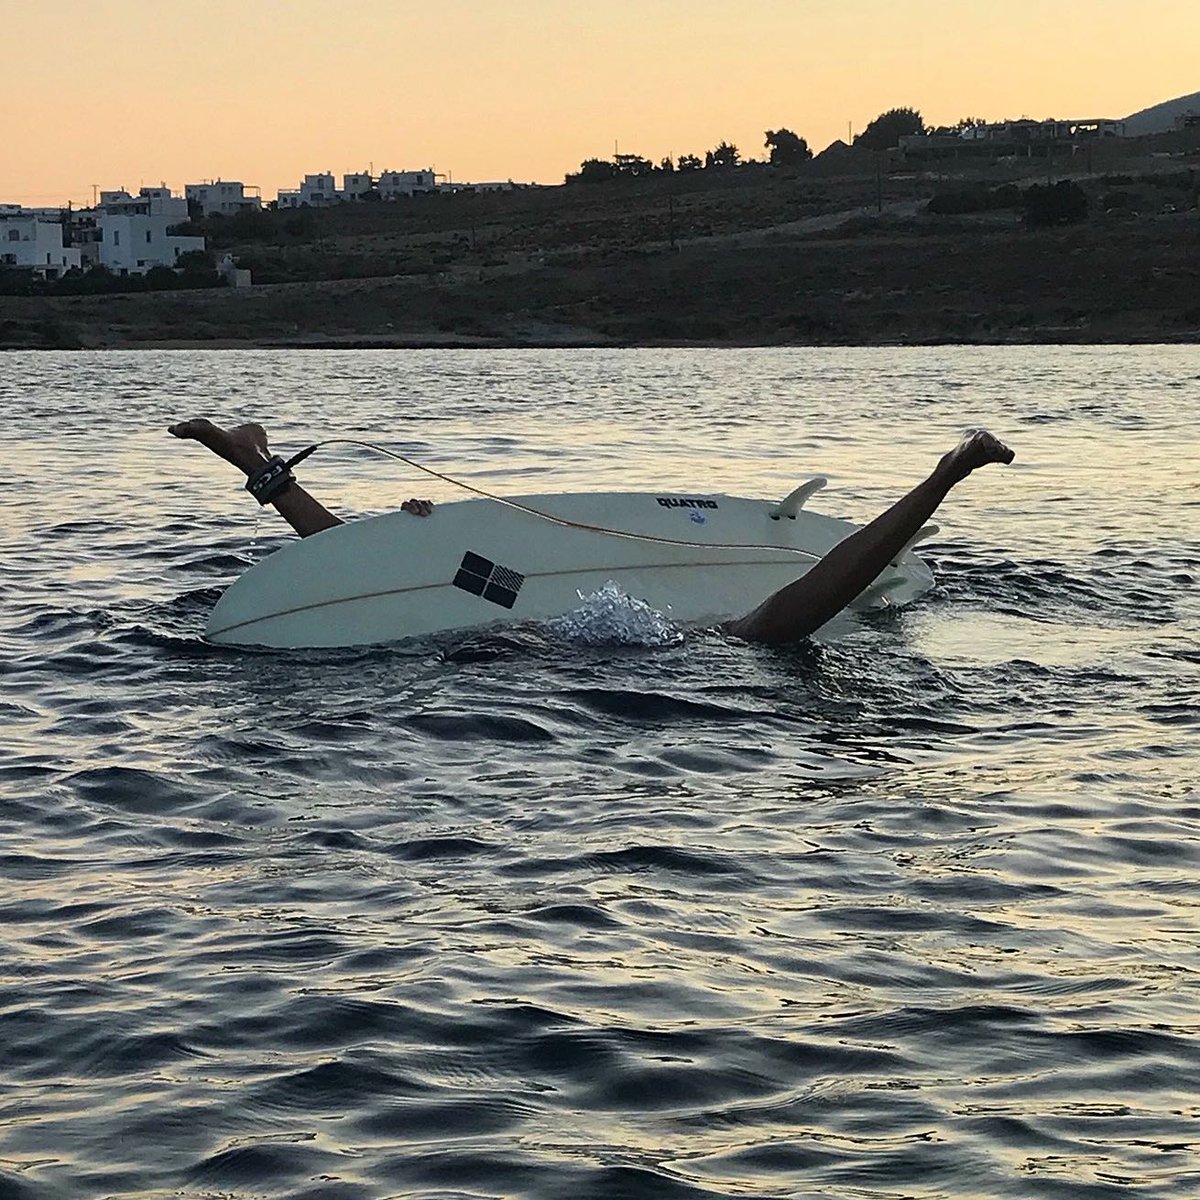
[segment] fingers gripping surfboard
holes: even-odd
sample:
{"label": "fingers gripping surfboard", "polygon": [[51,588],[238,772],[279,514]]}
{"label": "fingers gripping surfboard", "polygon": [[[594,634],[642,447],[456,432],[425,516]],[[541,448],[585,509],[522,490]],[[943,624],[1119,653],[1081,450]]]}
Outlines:
{"label": "fingers gripping surfboard", "polygon": [[[396,512],[347,523],[287,545],[246,571],[221,597],[211,615],[205,635],[215,643],[289,648],[367,645],[497,622],[548,619],[578,607],[580,596],[597,590],[610,580],[682,624],[741,615],[802,574],[857,526],[802,509],[803,487],[782,504],[731,496],[640,493],[559,494],[471,500],[441,505],[426,519]],[[912,600],[932,587],[932,575],[920,559],[906,550],[852,607],[878,607]]]}

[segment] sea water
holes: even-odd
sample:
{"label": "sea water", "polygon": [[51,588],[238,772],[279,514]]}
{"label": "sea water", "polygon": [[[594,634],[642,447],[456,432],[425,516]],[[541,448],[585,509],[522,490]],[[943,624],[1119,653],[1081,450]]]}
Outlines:
{"label": "sea water", "polygon": [[[1200,352],[1191,347],[844,350],[8,353],[0,363],[0,1194],[17,1197],[854,1197],[1137,1197],[1200,1195],[1199,1023],[1200,472],[1196,469]],[[814,509],[864,521],[918,480],[967,425],[986,424],[1015,447],[1016,463],[979,472],[953,493],[926,548],[938,588],[911,608],[847,620],[819,642],[774,650],[658,620],[601,594],[564,621],[352,651],[267,653],[211,647],[200,634],[220,589],[289,536],[274,513],[259,514],[232,469],[164,427],[189,414],[262,421],[282,453],[339,434],[373,441],[495,493],[618,489],[783,497],[807,476],[831,477]],[[329,447],[303,463],[303,482],[345,517],[391,508],[412,495],[452,501],[457,489],[351,447]]]}

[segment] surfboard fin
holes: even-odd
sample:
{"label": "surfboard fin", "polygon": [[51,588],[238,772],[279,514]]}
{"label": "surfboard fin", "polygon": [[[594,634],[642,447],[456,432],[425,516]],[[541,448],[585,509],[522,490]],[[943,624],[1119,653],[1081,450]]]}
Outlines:
{"label": "surfboard fin", "polygon": [[918,544],[935,536],[941,530],[938,525],[930,523],[922,527],[902,548],[892,561],[893,566],[898,564],[901,559]]}
{"label": "surfboard fin", "polygon": [[826,486],[828,481],[826,477],[814,477],[795,489],[769,513],[770,519],[777,520],[782,518],[795,519],[809,497]]}

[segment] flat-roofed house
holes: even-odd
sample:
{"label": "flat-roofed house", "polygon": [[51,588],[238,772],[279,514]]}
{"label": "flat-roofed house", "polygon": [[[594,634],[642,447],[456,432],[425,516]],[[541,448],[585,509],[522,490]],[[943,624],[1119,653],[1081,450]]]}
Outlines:
{"label": "flat-roofed house", "polygon": [[177,229],[188,221],[188,207],[186,198],[173,196],[167,187],[142,188],[136,197],[122,190],[100,192],[100,204],[77,214],[75,226],[85,262],[102,264],[118,274],[143,274],[157,266],[175,267],[181,254],[205,250],[205,239],[200,236],[180,234]]}
{"label": "flat-roofed house", "polygon": [[433,168],[414,171],[383,171],[378,178],[378,189],[381,199],[393,200],[403,196],[411,196],[419,192],[432,192],[437,190],[436,178]]}
{"label": "flat-roofed house", "polygon": [[197,216],[206,217],[214,214],[229,215],[246,210],[258,211],[261,207],[261,198],[255,189],[248,195],[245,185],[239,181],[217,180],[185,185],[185,196],[190,211],[194,211]]}
{"label": "flat-roofed house", "polygon": [[314,206],[328,205],[337,202],[339,198],[334,179],[334,175],[330,172],[306,174],[300,186],[300,204]]}
{"label": "flat-roofed house", "polygon": [[349,202],[357,200],[370,193],[374,182],[370,173],[348,173],[343,175],[343,185],[340,195],[341,200]]}
{"label": "flat-roofed house", "polygon": [[0,207],[0,267],[26,268],[47,279],[56,279],[72,269],[78,269],[81,264],[81,253],[79,247],[64,245],[64,227],[61,218],[54,220],[44,211],[23,210],[19,206],[5,205]]}

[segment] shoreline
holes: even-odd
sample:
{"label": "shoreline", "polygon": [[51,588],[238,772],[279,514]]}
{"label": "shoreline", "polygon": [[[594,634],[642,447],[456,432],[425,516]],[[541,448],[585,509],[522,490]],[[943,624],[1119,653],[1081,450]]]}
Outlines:
{"label": "shoreline", "polygon": [[913,349],[947,347],[1108,346],[1167,346],[1200,345],[1200,330],[1173,335],[1155,334],[1113,334],[1102,336],[1065,336],[1059,329],[1000,338],[937,336],[908,339],[820,340],[767,341],[763,340],[605,341],[590,339],[496,339],[419,337],[272,340],[268,339],[151,339],[91,346],[0,345],[0,354],[25,352],[98,353],[184,351],[253,351],[280,350],[315,351],[366,350],[422,351],[601,350],[617,351],[640,350],[865,349]]}

